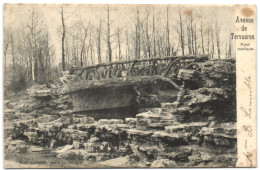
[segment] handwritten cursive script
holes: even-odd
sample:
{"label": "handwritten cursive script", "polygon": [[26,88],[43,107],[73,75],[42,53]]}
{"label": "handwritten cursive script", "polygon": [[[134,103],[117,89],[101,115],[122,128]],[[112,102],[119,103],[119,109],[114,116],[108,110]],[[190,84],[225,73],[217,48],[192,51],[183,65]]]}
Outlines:
{"label": "handwritten cursive script", "polygon": [[252,102],[252,92],[251,77],[249,76],[244,78],[244,83],[248,89],[249,91],[249,98],[250,96],[249,101],[249,106],[251,110]]}
{"label": "handwritten cursive script", "polygon": [[253,136],[252,130],[252,126],[249,126],[243,125],[243,129],[248,132],[248,136],[251,137]]}
{"label": "handwritten cursive script", "polygon": [[246,115],[247,116],[248,116],[250,120],[251,118],[251,108],[248,109],[248,112],[244,107],[240,107],[240,108]]}
{"label": "handwritten cursive script", "polygon": [[243,153],[246,157],[249,162],[250,162],[250,166],[253,166],[252,161],[252,159],[251,159],[253,156],[254,155],[250,152],[246,152],[248,153]]}

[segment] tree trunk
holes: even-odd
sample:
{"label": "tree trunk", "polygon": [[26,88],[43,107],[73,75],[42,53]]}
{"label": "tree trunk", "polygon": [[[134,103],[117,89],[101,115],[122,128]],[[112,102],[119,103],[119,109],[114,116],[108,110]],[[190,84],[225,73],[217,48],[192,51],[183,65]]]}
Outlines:
{"label": "tree trunk", "polygon": [[187,27],[187,33],[188,43],[188,47],[189,55],[192,55],[191,40],[191,33],[189,32],[191,32],[189,27]]}
{"label": "tree trunk", "polygon": [[181,13],[180,6],[179,8],[179,12],[180,26],[180,39],[182,51],[182,55],[184,55],[184,49],[185,51],[184,46],[184,42],[183,27],[183,23]]}
{"label": "tree trunk", "polygon": [[211,52],[212,58],[214,58],[214,54],[215,50],[214,47],[215,49],[214,44],[214,38],[213,29],[211,25],[211,39],[212,43],[211,41],[212,45],[212,51]]}
{"label": "tree trunk", "polygon": [[84,37],[82,43],[81,54],[81,58],[80,56],[81,60],[81,64],[80,62],[81,66],[83,66],[83,60],[85,48],[85,42],[87,37],[87,33],[88,29],[85,29],[83,25],[84,31]]}
{"label": "tree trunk", "polygon": [[120,39],[120,35],[119,28],[117,33],[118,47],[118,57],[120,62],[122,60],[121,56],[122,58],[121,49],[121,44]]}
{"label": "tree trunk", "polygon": [[167,53],[167,56],[170,56],[170,48],[171,50],[170,42],[170,38],[169,23],[169,19],[168,15],[169,15],[168,7],[167,6],[167,10],[166,23],[166,37],[167,51],[166,49]]}
{"label": "tree trunk", "polygon": [[202,49],[202,53],[205,54],[204,47],[203,36],[203,32],[202,19],[201,22],[201,37]]}
{"label": "tree trunk", "polygon": [[156,49],[156,41],[155,37],[156,39],[155,28],[155,24],[154,11],[154,7],[153,10],[153,43],[154,41],[153,46],[154,46],[153,49],[154,47],[154,52],[153,57],[156,57],[157,56],[156,52],[157,54]]}
{"label": "tree trunk", "polygon": [[64,20],[63,7],[61,9],[61,13],[62,27],[63,28],[62,31],[63,29],[62,34],[62,70],[65,71],[65,48],[64,50],[65,44],[64,45],[65,41],[65,34],[66,36],[65,24]]}
{"label": "tree trunk", "polygon": [[135,46],[136,50],[135,51],[135,55],[137,56],[134,56],[138,59],[140,59],[140,40],[141,42],[140,35],[140,24],[139,15],[139,11],[137,8],[137,14],[136,29],[135,27],[136,31],[136,35],[135,39],[136,37],[135,42],[136,43]]}
{"label": "tree trunk", "polygon": [[146,26],[146,34],[147,44],[148,58],[151,58],[151,50],[150,43],[149,28],[149,14],[147,11],[147,16],[146,21],[147,19]]}
{"label": "tree trunk", "polygon": [[102,62],[101,57],[101,26],[102,28],[101,22],[101,18],[100,20],[100,24],[99,28],[97,32],[98,33],[97,42],[97,47],[98,59],[98,63],[101,64],[101,60]]}
{"label": "tree trunk", "polygon": [[108,56],[109,62],[112,62],[112,52],[110,38],[110,11],[108,6],[107,11],[107,21],[108,19],[107,24],[107,42]]}
{"label": "tree trunk", "polygon": [[190,24],[191,38],[191,42],[192,54],[195,54],[194,43],[194,38],[193,25],[193,13],[191,12],[190,20]]}
{"label": "tree trunk", "polygon": [[197,55],[198,48],[197,47],[197,34],[196,25],[195,23],[194,34],[194,45],[195,55]]}
{"label": "tree trunk", "polygon": [[217,46],[218,58],[220,61],[220,54],[221,56],[220,51],[220,46],[219,33],[219,28],[217,22],[216,24],[216,34]]}
{"label": "tree trunk", "polygon": [[128,36],[128,32],[126,29],[126,46],[125,50],[126,48],[125,55],[126,57],[125,58],[126,60],[130,60],[129,49],[129,43]]}
{"label": "tree trunk", "polygon": [[210,37],[209,39],[210,35],[209,36],[210,32],[210,29],[208,25],[207,34],[207,42],[208,40],[207,45],[207,51],[209,55],[209,51],[210,41]]}

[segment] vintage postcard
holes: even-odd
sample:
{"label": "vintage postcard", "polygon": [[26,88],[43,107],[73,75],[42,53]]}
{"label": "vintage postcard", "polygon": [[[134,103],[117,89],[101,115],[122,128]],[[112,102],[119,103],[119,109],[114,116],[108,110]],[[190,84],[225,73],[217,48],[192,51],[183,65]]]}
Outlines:
{"label": "vintage postcard", "polygon": [[3,44],[4,96],[4,168],[147,168],[248,167],[256,167],[256,11],[256,5],[130,5],[48,4],[4,4]]}

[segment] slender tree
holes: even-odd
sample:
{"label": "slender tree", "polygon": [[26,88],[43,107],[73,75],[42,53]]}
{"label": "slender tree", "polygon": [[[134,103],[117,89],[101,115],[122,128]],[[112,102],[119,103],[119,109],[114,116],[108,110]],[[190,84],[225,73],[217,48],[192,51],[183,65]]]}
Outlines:
{"label": "slender tree", "polygon": [[166,43],[167,45],[166,50],[167,56],[170,56],[171,47],[170,42],[170,37],[169,22],[169,8],[167,5],[167,8],[166,12],[167,10],[166,19]]}
{"label": "slender tree", "polygon": [[184,45],[184,39],[183,24],[183,19],[182,18],[180,6],[179,7],[179,26],[180,26],[179,30],[180,28],[179,32],[180,44],[181,42],[182,55],[184,55],[185,48]]}
{"label": "slender tree", "polygon": [[201,42],[202,50],[202,54],[205,54],[204,48],[204,44],[203,33],[203,29],[202,18],[201,21],[201,26],[200,24],[201,28],[200,26],[201,38]]}
{"label": "slender tree", "polygon": [[155,19],[154,10],[154,6],[153,9],[153,28],[152,26],[153,30],[153,50],[154,48],[153,54],[154,52],[153,56],[156,57],[157,56],[156,47],[156,38],[155,25]]}
{"label": "slender tree", "polygon": [[85,49],[85,44],[88,32],[89,24],[87,28],[85,28],[85,27],[82,23],[83,31],[84,29],[83,39],[81,39],[82,47],[81,48],[80,61],[80,65],[83,66],[84,53]]}
{"label": "slender tree", "polygon": [[124,59],[129,60],[130,60],[129,49],[129,41],[128,30],[125,31],[126,41],[125,54],[126,58]]}
{"label": "slender tree", "polygon": [[140,57],[140,45],[141,41],[140,36],[140,21],[139,10],[138,7],[136,12],[137,14],[136,20],[135,31],[135,56],[138,60]]}
{"label": "slender tree", "polygon": [[209,49],[210,51],[210,29],[208,24],[207,33],[207,54],[210,54]]}
{"label": "slender tree", "polygon": [[197,28],[195,23],[194,30],[194,54],[197,55],[198,48],[197,47]]}
{"label": "slender tree", "polygon": [[191,31],[189,25],[187,28],[187,37],[188,41],[187,39],[188,43],[188,47],[189,55],[192,55],[192,51],[191,40]]}
{"label": "slender tree", "polygon": [[16,61],[15,50],[14,43],[15,39],[14,41],[14,36],[12,32],[10,36],[11,50],[12,59],[13,67],[12,65],[13,69],[13,72],[15,72]]}
{"label": "slender tree", "polygon": [[190,20],[190,26],[191,40],[192,54],[195,54],[195,50],[194,43],[195,45],[194,40],[194,35],[193,20],[193,12],[191,9]]}
{"label": "slender tree", "polygon": [[150,41],[149,26],[149,12],[147,9],[146,22],[146,42],[147,46],[148,58],[151,58],[151,48]]}
{"label": "slender tree", "polygon": [[98,61],[99,65],[102,61],[101,56],[101,29],[102,31],[101,18],[100,21],[99,28],[97,30],[97,49]]}
{"label": "slender tree", "polygon": [[211,55],[213,59],[214,57],[215,50],[214,39],[214,35],[212,25],[211,26]]}
{"label": "slender tree", "polygon": [[10,41],[9,33],[6,28],[5,30],[4,28],[4,48],[3,46],[4,50],[3,48],[4,52],[4,74],[6,77],[7,65],[7,53]]}
{"label": "slender tree", "polygon": [[62,29],[62,70],[65,71],[65,40],[66,32],[65,21],[64,16],[63,7],[61,7],[61,13],[60,11],[61,15]]}
{"label": "slender tree", "polygon": [[118,51],[118,56],[120,62],[122,59],[121,46],[120,35],[120,31],[118,27],[117,32],[117,37]]}
{"label": "slender tree", "polygon": [[220,45],[219,34],[220,29],[217,22],[216,23],[216,30],[215,31],[216,35],[217,49],[218,54],[218,58],[220,61],[220,54],[221,56],[220,52],[221,53],[220,49]]}
{"label": "slender tree", "polygon": [[110,8],[108,7],[106,8],[107,12],[107,43],[108,57],[108,61],[111,62],[112,62],[112,53],[111,42],[110,37],[111,39],[110,30]]}

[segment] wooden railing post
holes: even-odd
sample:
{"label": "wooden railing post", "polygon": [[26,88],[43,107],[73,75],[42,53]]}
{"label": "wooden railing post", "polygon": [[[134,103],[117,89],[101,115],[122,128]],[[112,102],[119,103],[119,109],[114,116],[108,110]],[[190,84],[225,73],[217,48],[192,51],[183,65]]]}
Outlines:
{"label": "wooden railing post", "polygon": [[132,64],[129,71],[129,76],[132,76],[132,73],[134,66],[136,62],[136,61],[135,59],[132,63]]}
{"label": "wooden railing post", "polygon": [[167,77],[173,64],[173,60],[174,61],[172,58],[170,61],[169,59],[169,63],[168,61],[166,68],[166,71],[164,75],[164,77]]}
{"label": "wooden railing post", "polygon": [[152,62],[152,66],[150,67],[150,71],[149,75],[151,76],[154,75],[155,70],[154,72],[156,62],[158,61],[155,60],[153,61]]}
{"label": "wooden railing post", "polygon": [[111,63],[108,68],[110,70],[108,72],[109,74],[108,75],[110,79],[112,76],[112,72],[113,66]]}

